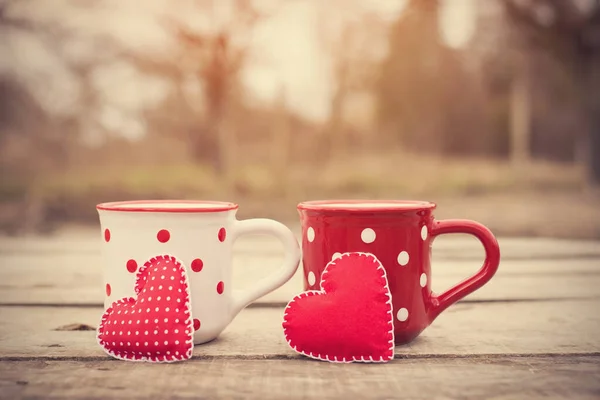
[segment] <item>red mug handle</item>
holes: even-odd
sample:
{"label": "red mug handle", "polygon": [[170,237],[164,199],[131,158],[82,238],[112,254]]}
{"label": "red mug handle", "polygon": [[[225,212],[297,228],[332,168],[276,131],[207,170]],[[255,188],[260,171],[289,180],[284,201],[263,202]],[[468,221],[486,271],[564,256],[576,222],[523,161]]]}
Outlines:
{"label": "red mug handle", "polygon": [[498,242],[490,230],[481,224],[470,220],[442,220],[433,222],[431,233],[432,239],[439,235],[453,233],[465,233],[475,236],[483,244],[486,254],[484,262],[479,271],[474,275],[452,287],[441,294],[431,296],[432,307],[429,316],[431,323],[442,312],[451,305],[485,285],[494,275],[498,268],[500,260],[500,252]]}

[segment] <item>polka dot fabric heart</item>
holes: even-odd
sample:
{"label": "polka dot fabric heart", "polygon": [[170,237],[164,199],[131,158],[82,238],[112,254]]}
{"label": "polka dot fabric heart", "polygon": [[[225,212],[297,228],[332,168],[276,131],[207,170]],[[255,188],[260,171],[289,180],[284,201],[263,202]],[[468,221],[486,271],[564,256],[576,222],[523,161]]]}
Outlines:
{"label": "polka dot fabric heart", "polygon": [[148,260],[137,272],[135,286],[136,298],[123,298],[115,302],[103,314],[97,336],[98,342],[109,355],[122,360],[158,362],[174,362],[191,358],[193,347],[193,326],[188,279],[183,266],[176,258],[168,255],[161,255]]}
{"label": "polka dot fabric heart", "polygon": [[328,263],[322,275],[320,291],[305,291],[291,300],[285,309],[283,327],[285,338],[292,349],[303,355],[320,360],[343,363],[356,362],[386,362],[394,358],[394,334],[392,301],[385,270],[375,255],[364,253],[345,253]]}

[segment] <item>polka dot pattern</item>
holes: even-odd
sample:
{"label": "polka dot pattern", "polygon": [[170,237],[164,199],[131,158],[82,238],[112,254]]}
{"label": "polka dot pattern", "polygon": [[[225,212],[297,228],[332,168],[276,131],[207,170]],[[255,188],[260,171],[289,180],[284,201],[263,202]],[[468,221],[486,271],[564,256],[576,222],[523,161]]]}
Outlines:
{"label": "polka dot pattern", "polygon": [[202,260],[198,258],[197,258],[193,260],[191,264],[191,268],[193,272],[200,272],[203,268],[204,264]]}
{"label": "polka dot pattern", "polygon": [[220,242],[224,242],[226,238],[226,229],[223,227],[219,229],[218,235],[218,239]]}
{"label": "polka dot pattern", "polygon": [[164,243],[168,242],[170,239],[170,233],[169,231],[165,229],[161,229],[157,234],[157,239],[159,242]]}
{"label": "polka dot pattern", "polygon": [[387,216],[358,213],[351,215],[330,213],[326,210],[320,213],[300,211],[304,234],[303,243],[304,286],[305,290],[318,290],[320,277],[326,265],[337,265],[335,261],[348,252],[372,253],[381,261],[386,271],[393,297],[394,312],[393,316],[399,336],[399,340],[403,340],[404,330],[409,327],[420,326],[425,319],[422,318],[423,310],[428,308],[426,303],[431,284],[429,268],[431,255],[430,243],[434,236],[430,236],[429,227],[436,230],[430,211],[426,210],[417,215],[405,215],[401,218],[395,219]]}
{"label": "polka dot pattern", "polygon": [[200,328],[201,327],[201,323],[199,319],[194,319],[193,322],[194,331],[198,331]]}
{"label": "polka dot pattern", "polygon": [[110,296],[112,291],[111,286],[108,282],[105,286],[105,290],[106,296]]}
{"label": "polka dot pattern", "polygon": [[307,280],[310,286],[314,286],[316,282],[316,277],[313,271],[309,271],[307,278]]}
{"label": "polka dot pattern", "polygon": [[361,238],[364,243],[369,244],[374,242],[376,238],[376,234],[374,230],[370,228],[365,228],[361,233]]}
{"label": "polka dot pattern", "polygon": [[422,240],[426,240],[428,236],[428,229],[426,225],[424,225],[421,229],[421,236]]}
{"label": "polka dot pattern", "polygon": [[397,313],[397,317],[398,321],[403,322],[407,320],[408,319],[409,313],[407,309],[405,308],[401,308]]}
{"label": "polka dot pattern", "polygon": [[310,226],[307,230],[307,237],[308,241],[312,243],[314,241],[315,237],[315,232],[313,228],[311,227]]}
{"label": "polka dot pattern", "polygon": [[131,259],[127,261],[126,265],[127,271],[131,273],[135,273],[138,267],[138,265],[136,261],[132,259]]}
{"label": "polka dot pattern", "polygon": [[398,254],[397,261],[400,266],[404,266],[408,264],[410,258],[408,253],[407,251],[403,251]]}
{"label": "polka dot pattern", "polygon": [[109,229],[105,229],[104,232],[104,238],[105,242],[110,242],[111,237],[111,233]]}
{"label": "polka dot pattern", "polygon": [[[98,333],[98,338],[101,346],[114,357],[135,360],[169,361],[191,357],[193,325],[190,315],[191,309],[187,280],[184,268],[173,256],[156,256],[139,268],[136,282],[137,292],[137,299],[126,297],[115,302],[103,314]],[[170,293],[158,280],[163,277],[165,281],[173,282],[174,290]]]}
{"label": "polka dot pattern", "polygon": [[224,283],[225,282],[221,281],[219,283],[218,281],[217,287],[216,289],[218,294],[222,294],[224,291]]}

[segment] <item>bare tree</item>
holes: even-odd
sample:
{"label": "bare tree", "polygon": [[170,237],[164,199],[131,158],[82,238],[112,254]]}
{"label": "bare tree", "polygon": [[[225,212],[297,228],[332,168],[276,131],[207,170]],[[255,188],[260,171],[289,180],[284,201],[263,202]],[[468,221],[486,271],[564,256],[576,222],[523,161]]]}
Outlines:
{"label": "bare tree", "polygon": [[[229,14],[225,23],[201,32],[196,31],[177,23],[170,23],[171,29],[176,35],[182,45],[182,58],[186,65],[191,65],[192,73],[202,82],[205,106],[205,125],[201,135],[197,129],[190,140],[193,149],[192,153],[197,159],[209,154],[214,154],[212,161],[217,171],[225,176],[229,176],[233,167],[235,138],[232,129],[223,126],[232,100],[231,94],[250,51],[245,40],[249,37],[249,33],[261,16],[250,0],[233,0],[230,4]],[[214,17],[217,0],[199,2],[203,9],[209,12]],[[205,148],[208,144],[209,151]]]}
{"label": "bare tree", "polygon": [[550,53],[564,66],[579,91],[583,109],[587,117],[588,135],[583,140],[581,148],[586,149],[585,161],[589,171],[590,182],[594,185],[600,185],[600,0],[577,1],[573,0],[531,0],[525,1],[503,0],[506,14],[519,30],[526,35],[529,45]]}
{"label": "bare tree", "polygon": [[[319,31],[323,46],[330,55],[332,60],[332,69],[333,89],[331,97],[330,112],[326,127],[327,133],[320,146],[323,150],[322,156],[326,158],[346,153],[351,140],[348,123],[345,118],[345,111],[349,99],[354,93],[371,91],[375,80],[377,63],[383,53],[382,46],[385,41],[386,28],[378,15],[372,11],[363,9],[365,4],[358,1],[338,0],[321,4]],[[337,20],[332,20],[331,15],[332,8],[336,11]]]}

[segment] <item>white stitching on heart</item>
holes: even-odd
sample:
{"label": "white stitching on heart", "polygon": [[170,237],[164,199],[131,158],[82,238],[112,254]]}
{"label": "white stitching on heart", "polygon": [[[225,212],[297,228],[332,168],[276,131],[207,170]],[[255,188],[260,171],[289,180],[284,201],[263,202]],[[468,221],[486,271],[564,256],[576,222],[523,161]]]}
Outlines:
{"label": "white stitching on heart", "polygon": [[[336,363],[367,362],[387,362],[394,358],[395,343],[393,319],[393,310],[392,299],[387,278],[386,272],[379,260],[373,255],[374,254],[358,252],[352,253],[344,253],[339,257],[330,261],[325,268],[320,280],[320,290],[311,290],[305,291],[294,297],[287,305],[284,311],[283,320],[283,328],[286,341],[291,348],[298,353],[311,358]],[[349,360],[344,357],[339,361],[335,355],[333,360],[327,355],[324,356],[320,354],[316,355],[302,351],[297,349],[297,346],[292,345],[291,340],[288,336],[286,327],[285,327],[287,312],[291,304],[298,299],[314,295],[322,295],[327,293],[323,289],[323,285],[326,281],[326,277],[329,271],[329,266],[352,254],[356,254],[375,258],[379,264],[377,270],[381,271],[385,284],[387,299],[386,303],[389,307],[388,314],[391,316],[389,321],[391,338],[389,342],[391,354],[390,359],[385,359],[381,355],[379,359],[375,359],[371,356],[366,360],[363,355],[359,358],[353,357]]]}
{"label": "white stitching on heart", "polygon": [[125,351],[117,353],[105,348],[103,344],[104,343],[100,336],[104,328],[106,320],[110,317],[116,305],[134,302],[137,300],[132,297],[126,298],[122,298],[116,301],[104,312],[99,326],[96,333],[96,339],[106,353],[118,359],[137,362],[149,361],[158,362],[165,362],[169,363],[189,359],[192,357],[193,349],[193,321],[191,313],[190,287],[185,267],[175,257],[168,255],[161,255],[152,258],[145,262],[143,266],[138,270],[134,287],[136,294],[139,294],[142,283],[146,283],[145,270],[154,263],[160,260],[167,262],[172,261],[181,271],[181,282],[184,286],[184,300],[183,305],[185,310],[185,314],[188,314],[185,324],[191,333],[186,342],[189,347],[185,354],[180,354],[177,350],[175,355],[170,355],[170,360],[166,354],[161,357],[155,356],[143,356],[139,358],[135,358],[136,352],[132,351],[131,352]]}

